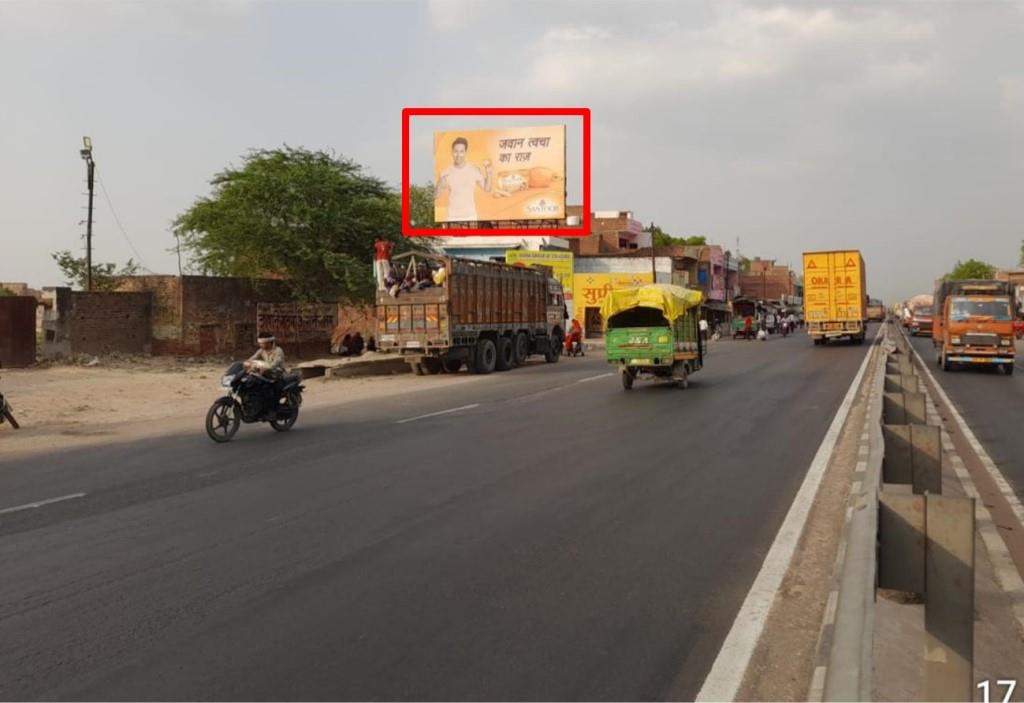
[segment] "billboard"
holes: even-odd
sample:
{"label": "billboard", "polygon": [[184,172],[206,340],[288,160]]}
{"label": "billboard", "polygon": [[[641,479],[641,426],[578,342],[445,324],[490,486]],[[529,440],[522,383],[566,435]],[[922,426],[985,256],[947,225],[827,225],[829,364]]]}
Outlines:
{"label": "billboard", "polygon": [[435,222],[462,222],[565,219],[566,177],[565,125],[434,132],[434,179],[436,195],[434,213]]}
{"label": "billboard", "polygon": [[554,275],[561,283],[567,302],[573,300],[573,253],[566,251],[549,251],[506,250],[505,255],[506,263],[511,264],[521,263],[527,266],[537,264],[551,267]]}

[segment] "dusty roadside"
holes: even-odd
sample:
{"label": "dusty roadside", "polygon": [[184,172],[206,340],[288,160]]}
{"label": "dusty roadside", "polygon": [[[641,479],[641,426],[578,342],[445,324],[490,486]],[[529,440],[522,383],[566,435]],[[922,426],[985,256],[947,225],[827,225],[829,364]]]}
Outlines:
{"label": "dusty roadside", "polygon": [[[162,435],[189,429],[201,431],[203,419],[211,402],[223,392],[219,385],[226,361],[179,361],[170,359],[121,360],[102,360],[95,366],[58,365],[28,369],[0,369],[0,382],[23,429],[17,431],[0,424],[0,458],[108,442]],[[408,374],[337,379],[315,378],[306,380],[305,409],[344,404],[391,396],[405,392],[477,381],[480,377],[461,372],[456,376],[416,377]]]}

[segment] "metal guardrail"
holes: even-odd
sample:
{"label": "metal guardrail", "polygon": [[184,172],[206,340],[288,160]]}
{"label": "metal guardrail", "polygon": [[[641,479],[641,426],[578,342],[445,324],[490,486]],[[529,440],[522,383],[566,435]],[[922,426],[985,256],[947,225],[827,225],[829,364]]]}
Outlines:
{"label": "metal guardrail", "polygon": [[973,693],[974,499],[942,497],[941,428],[926,423],[925,402],[905,337],[888,324],[870,393],[867,423],[868,451],[858,472],[845,539],[834,625],[823,694],[825,701],[873,700],[874,602],[879,588],[911,592],[923,597],[925,605],[925,679],[923,689],[926,700],[971,700]]}

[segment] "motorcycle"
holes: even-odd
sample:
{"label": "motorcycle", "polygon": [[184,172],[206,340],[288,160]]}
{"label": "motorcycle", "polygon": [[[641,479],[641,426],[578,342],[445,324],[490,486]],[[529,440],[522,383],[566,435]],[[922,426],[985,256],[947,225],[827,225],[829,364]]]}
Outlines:
{"label": "motorcycle", "polygon": [[13,429],[19,429],[20,426],[13,416],[12,408],[1,391],[0,394],[0,425],[6,420],[11,425]]}
{"label": "motorcycle", "polygon": [[569,343],[566,354],[569,356],[585,356],[584,348],[581,339],[577,338],[573,338]]}
{"label": "motorcycle", "polygon": [[783,322],[781,326],[781,334],[783,338],[787,337],[790,332],[790,326],[788,322]]}
{"label": "motorcycle", "polygon": [[222,443],[230,441],[237,432],[241,423],[268,422],[275,431],[282,432],[290,430],[297,420],[302,400],[302,391],[306,388],[301,383],[301,374],[285,374],[279,378],[267,377],[259,373],[246,371],[242,362],[236,362],[229,367],[222,378],[221,384],[227,393],[213,403],[206,416],[206,432],[214,442]]}

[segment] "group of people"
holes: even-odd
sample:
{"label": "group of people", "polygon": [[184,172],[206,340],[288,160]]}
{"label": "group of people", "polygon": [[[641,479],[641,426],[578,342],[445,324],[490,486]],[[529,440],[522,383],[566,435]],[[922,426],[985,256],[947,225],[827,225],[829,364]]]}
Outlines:
{"label": "group of people", "polygon": [[365,341],[360,331],[357,331],[353,334],[345,334],[340,343],[338,349],[339,356],[360,356],[364,351],[377,351],[376,341],[373,335],[370,336],[368,341]]}
{"label": "group of people", "polygon": [[[759,327],[756,337],[760,339],[765,339],[770,335],[778,332],[785,336],[796,329],[799,323],[794,313],[782,314],[769,313],[760,313],[758,321]],[[755,338],[754,329],[754,316],[749,314],[744,317],[744,338],[749,340]]]}
{"label": "group of people", "polygon": [[404,292],[445,285],[447,270],[442,266],[433,267],[425,260],[416,261],[416,257],[410,257],[408,265],[404,269],[394,266],[391,261],[393,244],[389,240],[377,239],[375,243],[375,275],[378,289],[387,291],[393,298]]}

